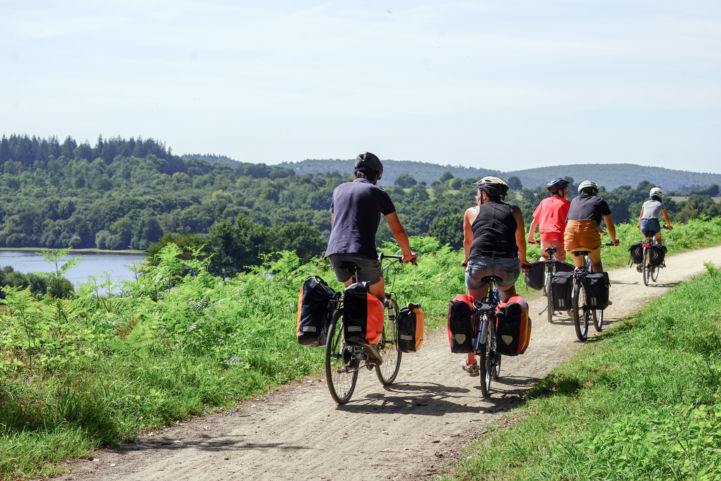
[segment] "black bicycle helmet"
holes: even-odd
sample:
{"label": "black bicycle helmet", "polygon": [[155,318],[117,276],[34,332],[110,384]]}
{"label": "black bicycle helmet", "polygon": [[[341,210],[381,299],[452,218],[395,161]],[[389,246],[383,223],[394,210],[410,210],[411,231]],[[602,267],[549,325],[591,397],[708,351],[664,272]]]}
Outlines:
{"label": "black bicycle helmet", "polygon": [[354,169],[355,172],[362,172],[368,180],[372,180],[377,177],[376,181],[381,179],[383,172],[383,166],[380,160],[375,154],[369,152],[365,152],[358,155],[355,162]]}
{"label": "black bicycle helmet", "polygon": [[509,189],[509,188],[505,181],[497,177],[491,176],[485,176],[477,182],[478,190],[485,191],[492,200],[500,199],[501,200],[505,197]]}
{"label": "black bicycle helmet", "polygon": [[569,185],[569,181],[565,179],[559,177],[552,180],[546,184],[546,188],[552,193],[556,193],[557,191],[561,190]]}

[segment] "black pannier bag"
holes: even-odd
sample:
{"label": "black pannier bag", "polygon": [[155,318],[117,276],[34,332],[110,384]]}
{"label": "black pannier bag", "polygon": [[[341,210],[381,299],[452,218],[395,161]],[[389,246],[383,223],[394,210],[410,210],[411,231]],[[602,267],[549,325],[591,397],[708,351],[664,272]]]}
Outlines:
{"label": "black pannier bag", "polygon": [[343,327],[345,340],[351,343],[361,343],[378,344],[382,335],[385,311],[383,305],[377,297],[369,292],[369,282],[357,282],[345,288],[343,292]]}
{"label": "black pannier bag", "polygon": [[551,290],[553,297],[554,311],[566,311],[572,308],[572,303],[573,272],[560,271],[553,274],[551,281]]}
{"label": "black pannier bag", "polygon": [[629,251],[631,260],[633,264],[638,264],[642,263],[643,257],[643,241],[640,241],[633,244],[629,247]]}
{"label": "black pannier bag", "polygon": [[449,303],[448,322],[448,333],[451,352],[456,353],[466,353],[473,352],[474,348],[473,343],[473,317],[475,312],[473,296],[459,294]]}
{"label": "black pannier bag", "polygon": [[537,261],[535,262],[531,262],[531,266],[528,272],[524,273],[525,282],[527,286],[533,289],[539,290],[544,287],[544,263],[541,261]]}
{"label": "black pannier bag", "polygon": [[655,267],[659,266],[664,263],[666,251],[666,247],[661,245],[653,245],[649,247],[650,251],[649,261],[650,265]]}
{"label": "black pannier bag", "polygon": [[609,296],[610,282],[607,271],[600,273],[591,273],[587,274],[584,281],[586,290],[586,304],[589,309],[604,309],[608,306]]}
{"label": "black pannier bag", "polygon": [[408,305],[400,309],[397,317],[398,333],[398,347],[400,351],[405,353],[418,351],[422,345],[424,334],[424,314],[421,310],[419,304],[409,303]]}
{"label": "black pannier bag", "polygon": [[297,331],[297,339],[299,344],[310,347],[325,346],[327,331],[331,313],[330,301],[338,296],[338,293],[328,286],[323,279],[317,276],[309,276],[304,282],[300,290],[298,302]]}
{"label": "black pannier bag", "polygon": [[558,272],[572,272],[575,270],[575,266],[571,264],[565,262],[559,261],[555,261],[554,265],[555,267],[555,271]]}

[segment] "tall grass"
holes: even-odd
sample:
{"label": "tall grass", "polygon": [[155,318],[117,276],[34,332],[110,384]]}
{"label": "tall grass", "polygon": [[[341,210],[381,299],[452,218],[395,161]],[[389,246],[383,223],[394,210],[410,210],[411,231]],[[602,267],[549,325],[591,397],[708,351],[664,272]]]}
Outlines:
{"label": "tall grass", "polygon": [[677,287],[616,328],[602,335],[599,341],[589,344],[566,364],[556,369],[531,392],[519,416],[523,420],[476,443],[470,456],[462,461],[450,479],[561,480],[721,479],[721,297],[709,293],[718,293],[721,286],[721,272],[709,266],[708,274]]}

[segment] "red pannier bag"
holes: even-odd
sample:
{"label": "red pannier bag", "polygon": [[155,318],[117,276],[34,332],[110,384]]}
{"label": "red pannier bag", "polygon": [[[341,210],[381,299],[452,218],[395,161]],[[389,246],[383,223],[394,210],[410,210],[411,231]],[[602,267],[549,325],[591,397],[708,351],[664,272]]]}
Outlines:
{"label": "red pannier bag", "polygon": [[377,297],[368,291],[369,282],[360,282],[352,284],[344,289],[343,298],[343,326],[345,339],[349,342],[376,344],[381,340],[384,320],[384,306]]}
{"label": "red pannier bag", "polygon": [[466,353],[473,352],[474,348],[473,344],[474,326],[473,318],[475,310],[473,296],[460,294],[450,301],[448,315],[448,335],[451,352],[456,353]]}
{"label": "red pannier bag", "polygon": [[528,315],[528,303],[520,296],[513,296],[508,301],[500,302],[497,308],[497,323],[496,332],[497,342],[496,351],[503,355],[513,356],[523,354],[529,345],[532,325],[531,320]]}
{"label": "red pannier bag", "polygon": [[397,317],[398,333],[398,347],[401,352],[415,352],[419,350],[422,344],[424,335],[424,314],[419,304],[409,303],[408,305],[400,309]]}

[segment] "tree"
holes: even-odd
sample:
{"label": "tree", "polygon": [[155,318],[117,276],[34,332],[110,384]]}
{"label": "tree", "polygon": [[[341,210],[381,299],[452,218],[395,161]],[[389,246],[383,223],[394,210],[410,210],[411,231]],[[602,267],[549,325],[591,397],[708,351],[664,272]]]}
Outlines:
{"label": "tree", "polygon": [[418,183],[411,175],[407,174],[401,174],[395,179],[394,184],[395,185],[403,188],[407,188],[412,187]]}
{"label": "tree", "polygon": [[455,249],[459,249],[463,247],[463,213],[457,213],[435,218],[431,223],[428,232],[428,234],[436,238],[443,245],[448,244]]}
{"label": "tree", "polygon": [[523,187],[521,180],[516,176],[511,176],[510,178],[509,176],[507,183],[510,189],[515,190],[521,190]]}

